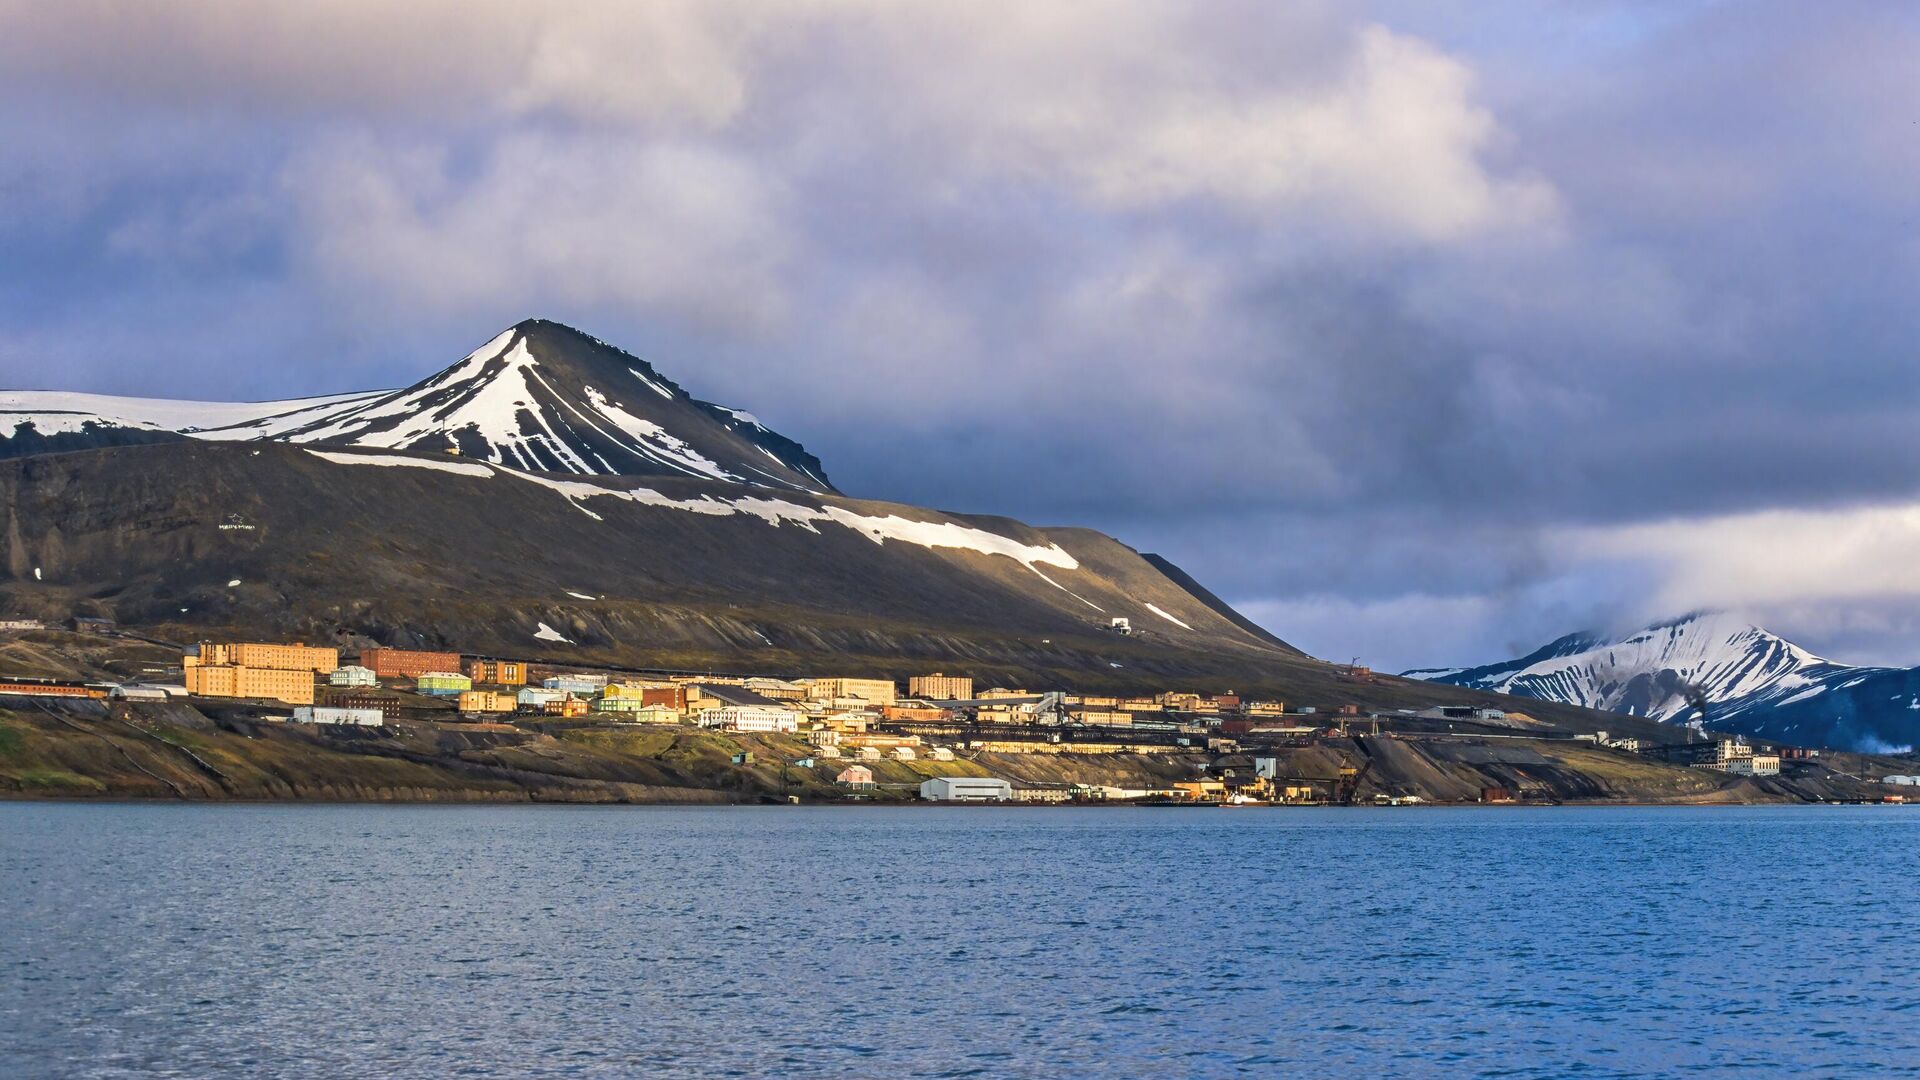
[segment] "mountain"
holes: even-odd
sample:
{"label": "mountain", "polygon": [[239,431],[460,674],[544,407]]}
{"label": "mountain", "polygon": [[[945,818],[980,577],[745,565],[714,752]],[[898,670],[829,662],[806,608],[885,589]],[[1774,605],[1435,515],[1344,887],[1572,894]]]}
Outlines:
{"label": "mountain", "polygon": [[[398,645],[445,646],[495,654],[681,669],[917,671],[955,667],[1053,686],[1069,681],[1154,686],[1195,677],[1220,690],[1240,688],[1286,666],[1325,667],[1265,634],[1250,632],[1128,547],[1089,529],[1036,529],[1017,522],[830,495],[693,479],[571,476],[522,470],[463,457],[281,442],[178,441],[0,461],[6,561],[0,611],[48,619],[98,613],[171,641],[231,633],[315,641],[344,637]],[[1131,637],[1107,629],[1115,616],[1132,620]]]}
{"label": "mountain", "polygon": [[[1177,688],[1383,709],[1502,703],[1483,690],[1353,674],[1310,657],[1242,616],[1172,563],[1099,533],[845,497],[814,456],[744,413],[696,400],[640,359],[568,327],[534,319],[507,329],[454,365],[405,389],[252,404],[152,401],[43,391],[0,393],[16,432],[0,453],[0,614],[58,622],[81,615],[111,618],[131,633],[168,643],[231,636],[444,648],[537,660],[679,670],[893,675],[964,670],[980,684],[1135,693]],[[1606,726],[1659,738],[1657,726],[1543,701],[1525,709],[1534,719],[1578,732]]]}
{"label": "mountain", "polygon": [[1406,677],[1674,722],[1697,722],[1689,697],[1696,694],[1707,700],[1710,728],[1798,745],[1828,746],[1872,752],[1904,752],[1920,741],[1920,669],[1856,667],[1824,659],[1771,632],[1724,613],[1703,611],[1616,637],[1595,633],[1571,634],[1516,660],[1470,668],[1412,670]]}
{"label": "mountain", "polygon": [[686,476],[796,491],[833,492],[818,459],[745,412],[698,400],[638,358],[574,329],[544,320],[528,320],[504,331],[452,366],[404,389],[262,403],[173,402],[44,391],[12,391],[0,396],[0,457],[168,441],[184,437],[215,441],[276,441],[448,453],[527,470],[585,475]]}

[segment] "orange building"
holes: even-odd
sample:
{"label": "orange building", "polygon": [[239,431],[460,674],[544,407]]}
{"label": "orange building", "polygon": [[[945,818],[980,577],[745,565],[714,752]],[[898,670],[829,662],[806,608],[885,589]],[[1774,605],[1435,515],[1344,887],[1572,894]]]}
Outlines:
{"label": "orange building", "polygon": [[183,680],[189,695],[276,700],[292,704],[315,704],[315,675],[330,673],[339,667],[336,649],[266,643],[200,643],[197,653],[183,656]]}
{"label": "orange building", "polygon": [[278,700],[290,704],[313,704],[315,700],[315,678],[312,669],[288,670],[227,665],[209,666],[189,662],[184,667],[184,681],[189,694],[207,697],[225,697]]}
{"label": "orange building", "polygon": [[361,650],[360,665],[372,669],[379,678],[415,678],[431,672],[455,672],[463,670],[457,653],[395,649],[383,647],[371,647]]}
{"label": "orange building", "polygon": [[952,718],[952,713],[947,710],[938,708],[924,708],[896,705],[888,705],[881,708],[882,719],[893,721],[944,721]]}
{"label": "orange building", "polygon": [[938,672],[930,675],[914,676],[909,679],[909,697],[938,700],[967,700],[973,697],[973,679],[969,677],[950,677]]}
{"label": "orange building", "polygon": [[460,693],[458,700],[458,711],[463,713],[500,712],[514,712],[517,708],[517,699],[515,695],[489,691],[480,691],[470,690]]}
{"label": "orange building", "polygon": [[320,674],[330,674],[340,666],[337,649],[306,646],[300,642],[291,645],[268,643],[203,643],[199,647],[198,664],[205,667],[230,666],[296,671],[307,670]]}
{"label": "orange building", "polygon": [[468,663],[465,670],[474,683],[505,686],[518,686],[527,684],[527,673],[525,664],[517,661],[475,660]]}
{"label": "orange building", "polygon": [[563,717],[584,717],[588,711],[588,702],[584,699],[569,696],[562,699],[546,702],[543,707],[543,712],[548,715],[555,715]]}
{"label": "orange building", "polygon": [[687,692],[685,686],[672,686],[668,687],[646,687],[642,689],[640,697],[643,706],[657,705],[684,712],[688,705]]}

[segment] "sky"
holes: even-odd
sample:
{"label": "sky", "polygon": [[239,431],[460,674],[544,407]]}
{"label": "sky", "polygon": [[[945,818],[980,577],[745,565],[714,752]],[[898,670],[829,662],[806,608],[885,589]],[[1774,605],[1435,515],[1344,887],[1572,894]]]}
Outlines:
{"label": "sky", "polygon": [[485,0],[170,3],[0,0],[0,386],[253,400],[408,384],[525,317],[553,317],[630,349],[699,395],[751,410],[816,453],[847,493],[1103,530],[1172,559],[1276,633],[1318,655],[1391,669],[1502,660],[1574,629],[1623,629],[1698,608],[1730,608],[1844,662],[1920,664],[1920,63],[1920,6],[1880,3],[1539,0],[1104,2],[833,0],[530,4]]}

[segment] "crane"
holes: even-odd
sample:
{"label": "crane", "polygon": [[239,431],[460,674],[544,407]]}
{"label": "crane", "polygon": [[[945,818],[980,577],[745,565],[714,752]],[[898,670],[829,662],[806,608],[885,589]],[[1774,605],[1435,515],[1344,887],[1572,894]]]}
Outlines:
{"label": "crane", "polygon": [[1342,766],[1339,771],[1339,777],[1334,784],[1332,794],[1334,803],[1343,806],[1352,805],[1360,785],[1370,772],[1376,762],[1370,757],[1359,766]]}

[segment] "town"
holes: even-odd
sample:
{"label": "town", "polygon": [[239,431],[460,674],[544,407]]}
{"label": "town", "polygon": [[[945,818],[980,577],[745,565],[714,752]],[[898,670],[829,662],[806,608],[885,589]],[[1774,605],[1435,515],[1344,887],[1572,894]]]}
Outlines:
{"label": "town", "polygon": [[[1742,739],[1694,737],[1658,744],[1635,738],[1559,732],[1517,712],[1482,706],[1447,705],[1379,712],[1340,702],[1304,706],[1225,693],[1167,691],[1144,697],[1006,687],[977,688],[972,676],[934,672],[895,679],[841,675],[790,676],[628,671],[444,651],[367,646],[345,661],[339,648],[299,643],[205,641],[184,651],[178,668],[149,668],[143,678],[108,684],[0,677],[2,696],[99,698],[117,702],[251,703],[262,720],[344,732],[412,725],[448,725],[471,731],[548,733],[643,726],[782,738],[798,750],[769,763],[744,745],[735,749],[734,765],[777,765],[783,783],[799,773],[829,779],[840,798],[970,803],[1131,803],[1150,806],[1418,804],[1424,798],[1374,784],[1363,791],[1383,739],[1478,747],[1553,742],[1744,776],[1777,777],[1785,760],[1818,758],[1818,750],[1750,745]],[[1154,783],[1037,782],[1013,776],[954,774],[937,766],[987,755],[1123,755],[1175,755],[1198,765]],[[1362,750],[1361,760],[1340,758],[1313,769],[1299,767],[1297,752],[1336,740]],[[1522,784],[1484,784],[1473,801],[1510,804],[1548,798]],[[878,763],[922,763],[918,783],[876,778]],[[1361,685],[1375,678],[1367,668],[1343,667],[1342,679]]]}

